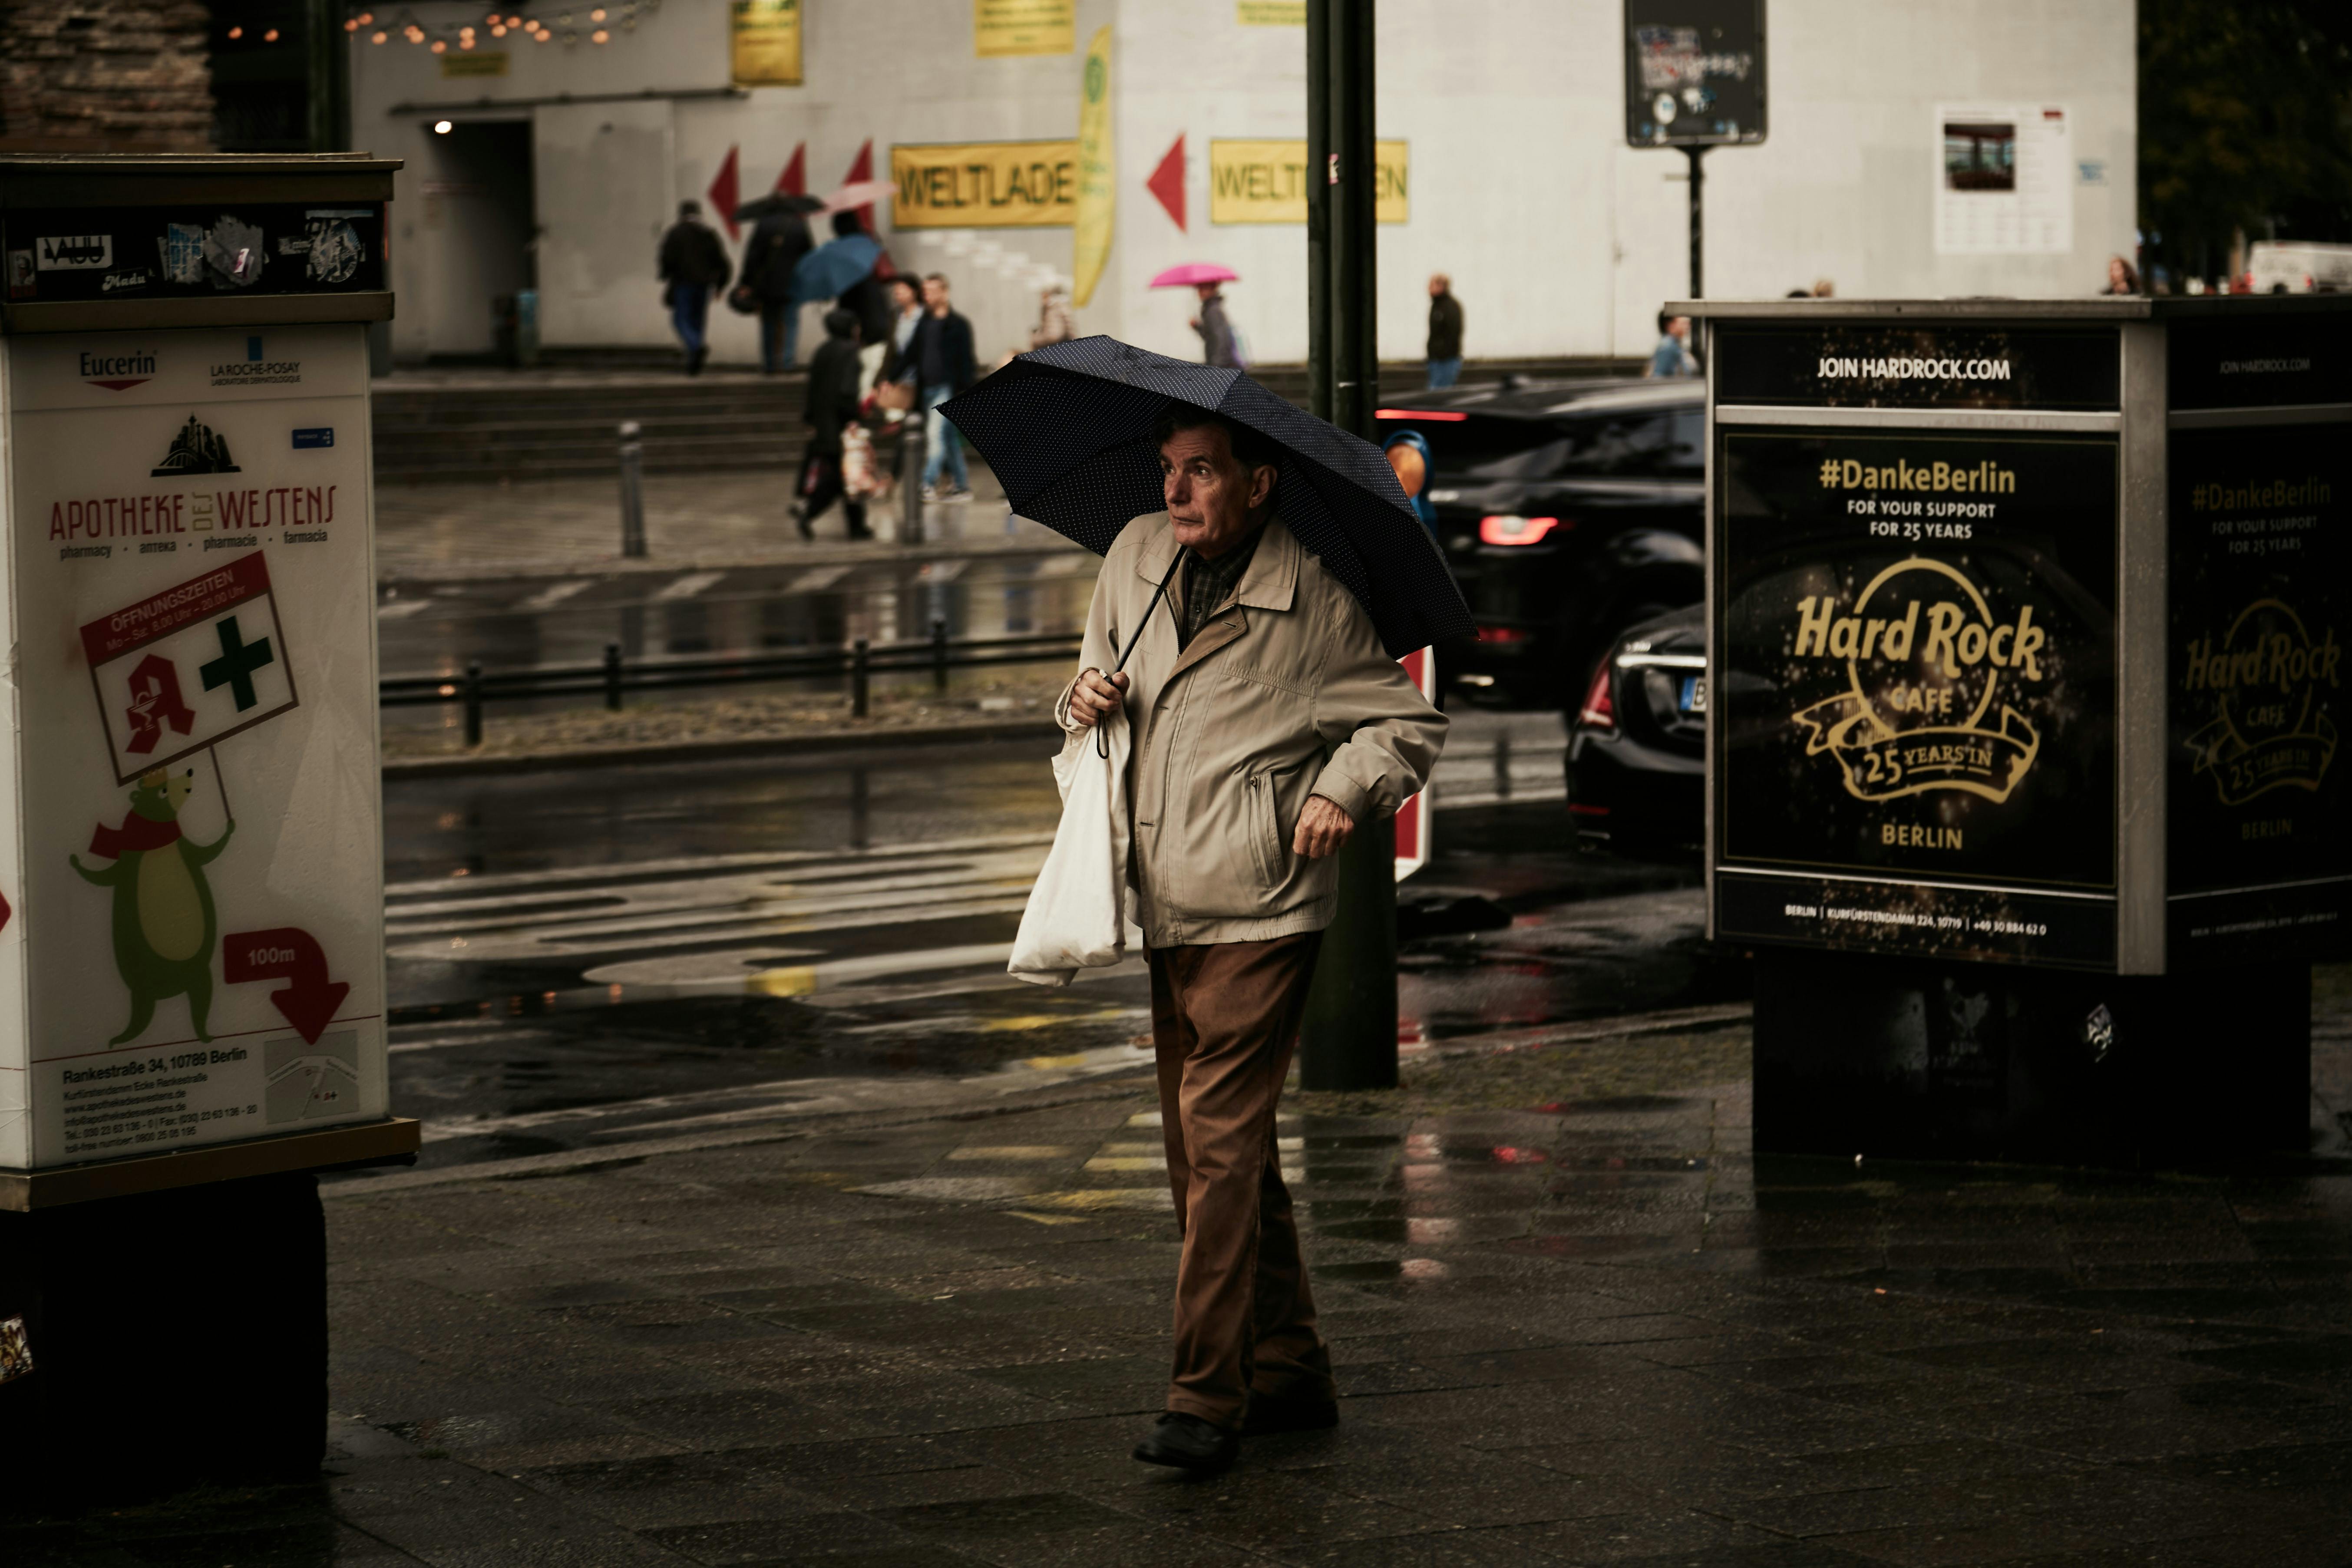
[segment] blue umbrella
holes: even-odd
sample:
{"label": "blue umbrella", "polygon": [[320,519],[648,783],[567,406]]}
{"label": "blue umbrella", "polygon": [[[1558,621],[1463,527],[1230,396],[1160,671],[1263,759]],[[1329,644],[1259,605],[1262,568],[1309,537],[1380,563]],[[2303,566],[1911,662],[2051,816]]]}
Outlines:
{"label": "blue umbrella", "polygon": [[857,234],[837,237],[809,252],[796,265],[792,279],[793,298],[804,301],[835,298],[873,272],[880,253],[880,246],[870,235]]}
{"label": "blue umbrella", "polygon": [[1103,336],[1065,342],[1024,354],[941,406],[941,411],[978,448],[1003,486],[1011,508],[1101,554],[1133,518],[1165,510],[1154,427],[1171,400],[1213,410],[1266,437],[1282,447],[1274,508],[1306,549],[1361,603],[1391,657],[1474,632],[1471,616],[1440,550],[1415,513],[1381,448],[1305,412],[1235,370],[1171,359]]}

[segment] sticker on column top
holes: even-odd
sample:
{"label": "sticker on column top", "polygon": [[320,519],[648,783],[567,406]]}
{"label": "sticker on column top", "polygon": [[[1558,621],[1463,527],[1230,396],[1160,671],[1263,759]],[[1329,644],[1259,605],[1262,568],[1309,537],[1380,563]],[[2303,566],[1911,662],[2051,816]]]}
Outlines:
{"label": "sticker on column top", "polygon": [[0,1319],[0,1384],[31,1373],[34,1369],[26,1321],[20,1314]]}
{"label": "sticker on column top", "polygon": [[113,251],[111,237],[107,235],[38,237],[34,245],[37,270],[99,270],[112,268]]}
{"label": "sticker on column top", "polygon": [[334,445],[334,432],[332,427],[295,428],[291,433],[291,442],[293,449],[331,448]]}

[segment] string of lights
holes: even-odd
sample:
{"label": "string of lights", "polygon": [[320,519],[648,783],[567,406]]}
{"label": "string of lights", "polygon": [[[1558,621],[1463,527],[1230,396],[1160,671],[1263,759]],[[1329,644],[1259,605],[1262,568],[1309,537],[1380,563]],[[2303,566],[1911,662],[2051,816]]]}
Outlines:
{"label": "string of lights", "polygon": [[[491,42],[512,39],[538,44],[604,46],[636,29],[639,21],[659,11],[662,0],[622,0],[617,5],[567,5],[534,16],[520,12],[492,11],[481,22],[429,22],[419,18],[414,11],[404,7],[397,16],[381,15],[371,9],[355,9],[347,15],[342,26],[348,34],[365,34],[371,45],[383,46],[398,40],[436,54],[470,52]],[[272,28],[268,38],[274,42],[278,33]]]}

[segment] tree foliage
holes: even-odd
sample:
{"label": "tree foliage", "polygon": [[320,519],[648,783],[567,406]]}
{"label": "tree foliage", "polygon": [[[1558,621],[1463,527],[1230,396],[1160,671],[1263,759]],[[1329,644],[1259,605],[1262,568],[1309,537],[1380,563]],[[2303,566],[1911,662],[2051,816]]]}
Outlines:
{"label": "tree foliage", "polygon": [[2352,240],[2352,6],[2342,0],[2139,0],[2139,203],[2143,232],[2162,237],[2162,251],[2199,267],[2225,254],[2233,230],[2314,239]]}

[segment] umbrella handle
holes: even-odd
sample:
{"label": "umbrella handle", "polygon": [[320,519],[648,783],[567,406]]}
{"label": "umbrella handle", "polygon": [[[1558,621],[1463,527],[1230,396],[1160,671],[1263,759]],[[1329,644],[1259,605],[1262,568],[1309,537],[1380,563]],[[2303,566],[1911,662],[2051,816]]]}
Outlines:
{"label": "umbrella handle", "polygon": [[[1122,671],[1126,663],[1137,646],[1152,612],[1160,604],[1183,559],[1185,548],[1180,544],[1169,568],[1158,585],[1134,636],[1130,639],[1111,673],[1115,675]],[[1098,756],[1107,760],[1109,754],[1108,741],[1099,723],[1097,727],[1096,743]]]}

